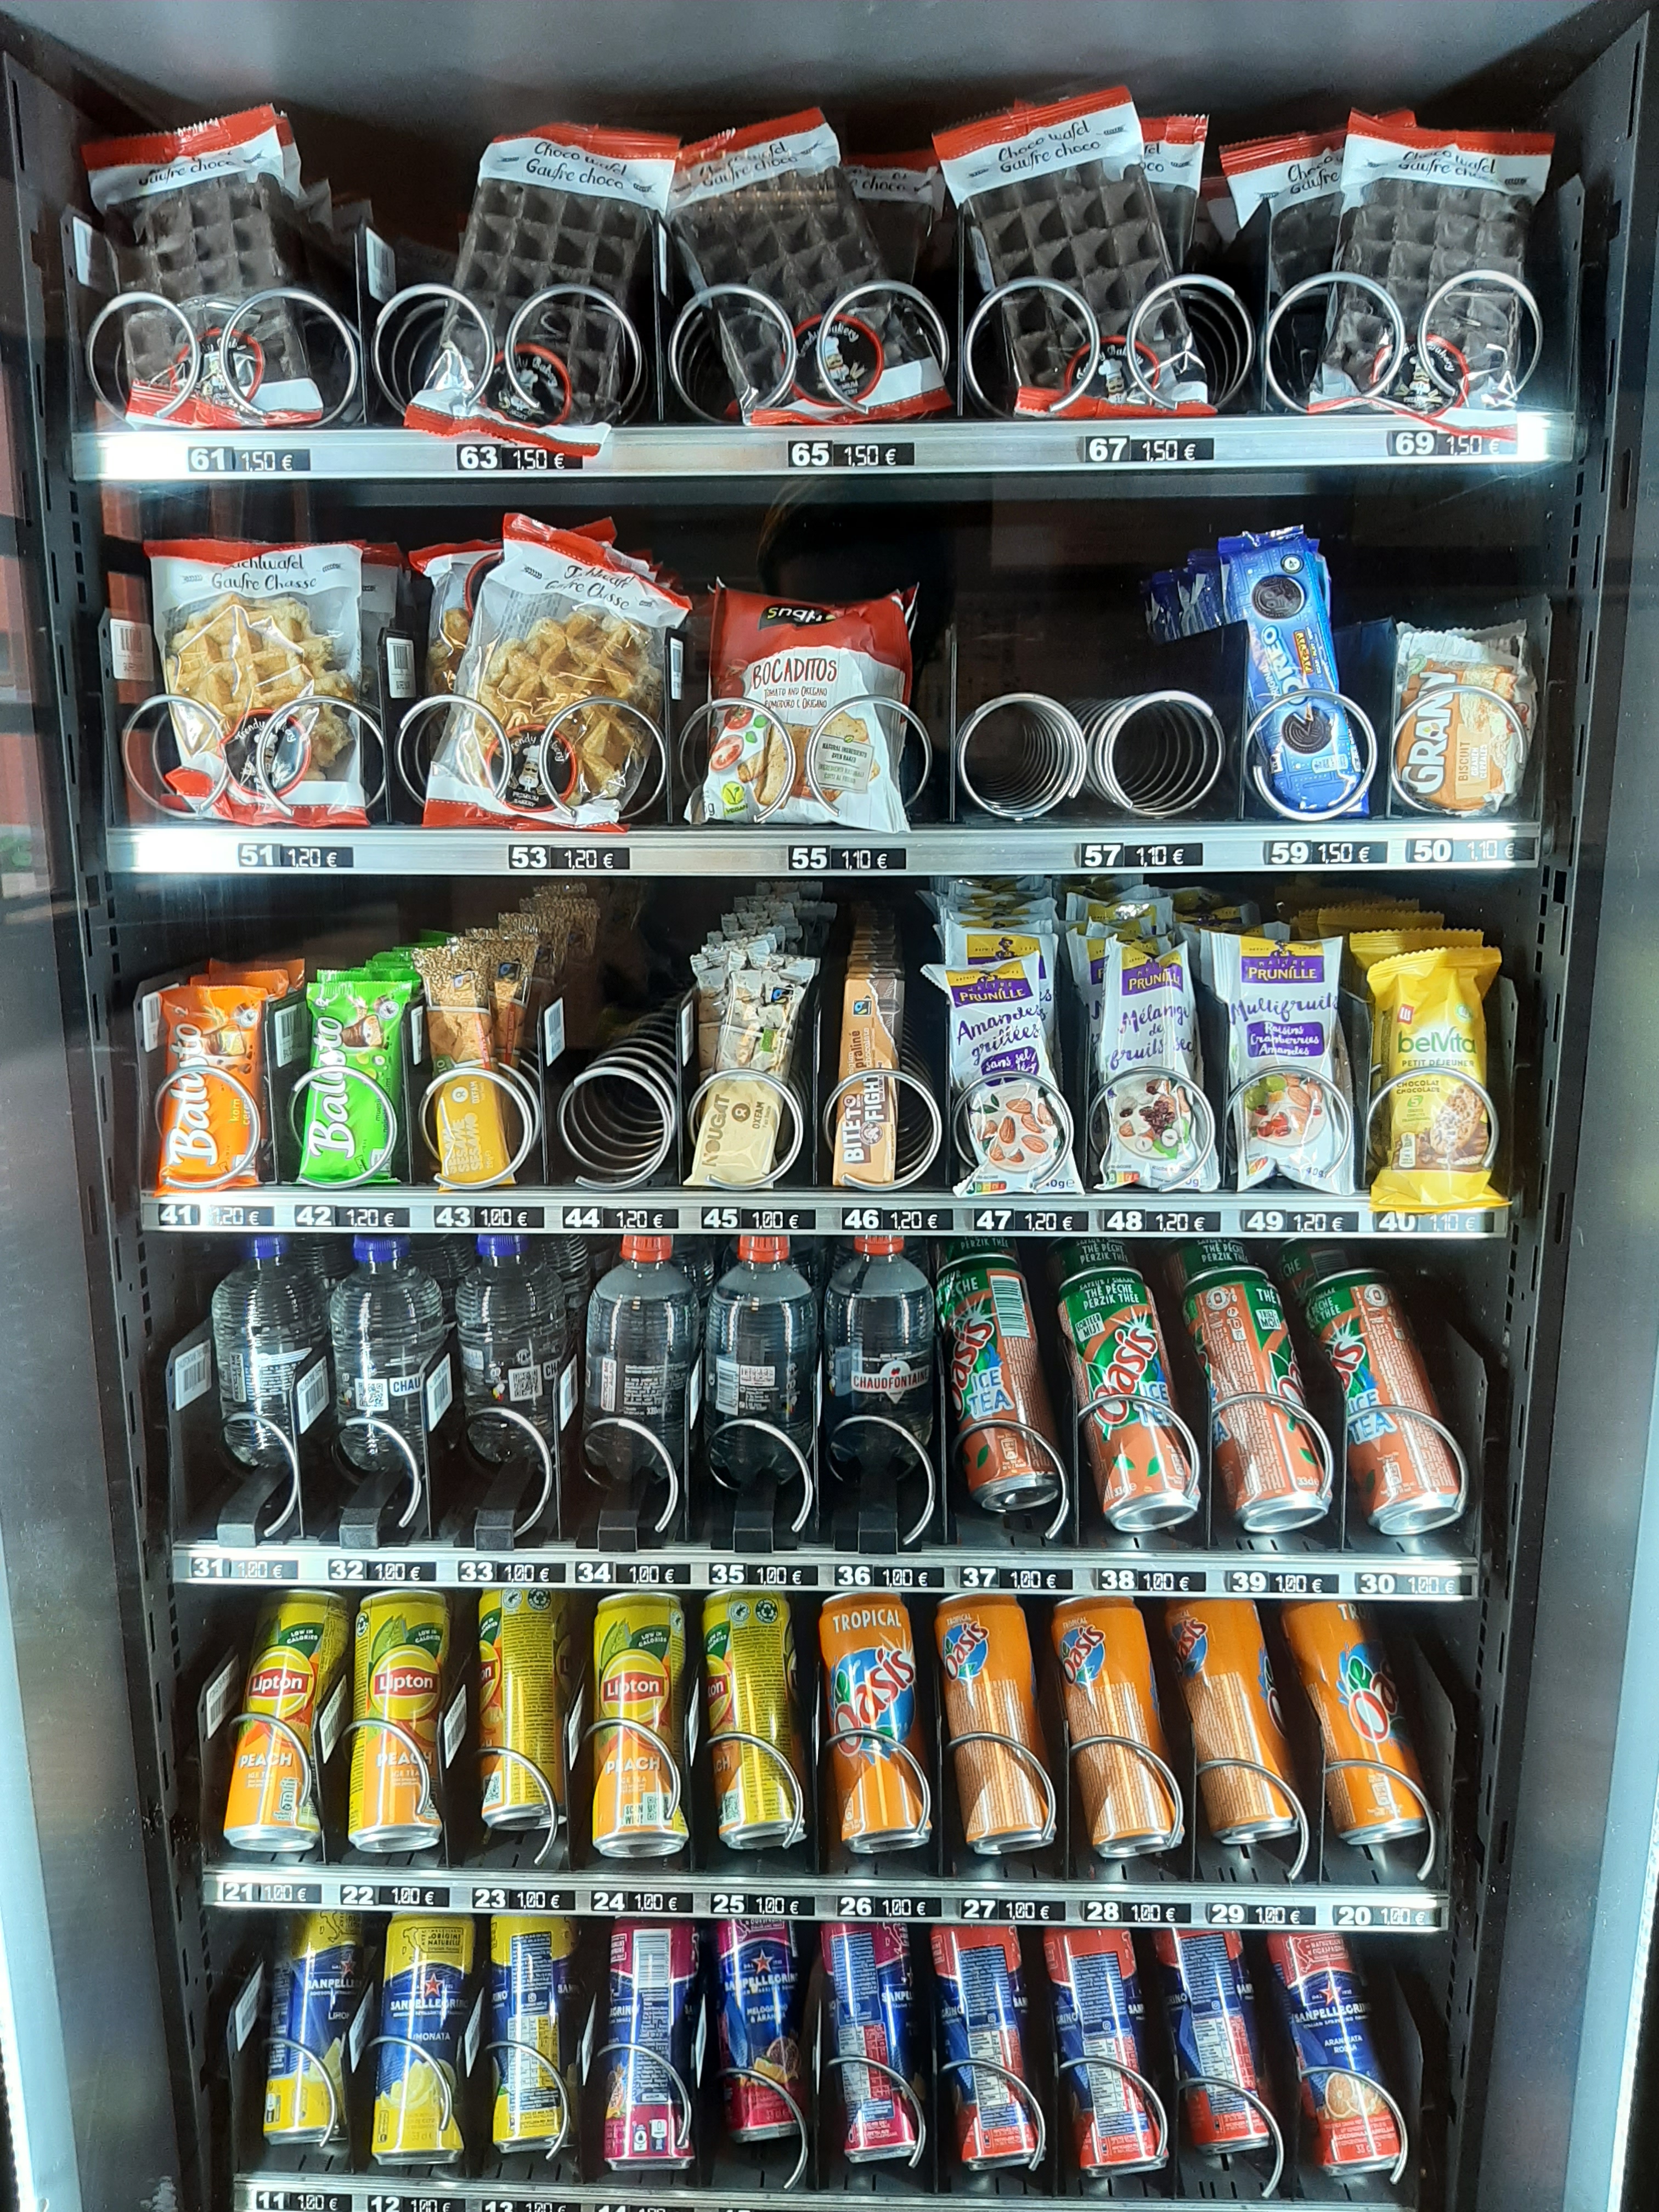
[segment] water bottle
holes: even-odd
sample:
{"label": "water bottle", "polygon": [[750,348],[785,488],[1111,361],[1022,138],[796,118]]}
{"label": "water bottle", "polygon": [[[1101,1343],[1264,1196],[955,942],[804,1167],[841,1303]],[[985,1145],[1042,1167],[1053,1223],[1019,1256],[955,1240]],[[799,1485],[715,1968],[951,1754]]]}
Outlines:
{"label": "water bottle", "polygon": [[518,1423],[500,1418],[493,1409],[504,1407],[531,1422],[550,1449],[559,1428],[559,1383],[568,1350],[563,1281],[542,1254],[520,1236],[485,1234],[476,1238],[477,1263],[462,1276],[455,1291],[455,1315],[467,1436],[482,1457],[496,1463],[535,1449]]}
{"label": "water bottle", "polygon": [[787,1237],[745,1235],[738,1240],[738,1259],[715,1285],[708,1311],[705,1341],[710,1405],[709,1438],[711,1459],[724,1481],[747,1488],[766,1478],[782,1483],[796,1477],[793,1464],[775,1442],[753,1428],[740,1427],[722,1435],[726,1424],[737,1419],[763,1420],[785,1434],[811,1466],[816,1422],[818,1328],[816,1296],[809,1282],[791,1260]]}
{"label": "water bottle", "polygon": [[346,1239],[324,1236],[288,1238],[288,1260],[309,1273],[318,1285],[325,1316],[334,1285],[351,1271],[354,1262],[350,1243]]}
{"label": "water bottle", "polygon": [[702,1236],[686,1236],[675,1239],[674,1258],[691,1281],[698,1297],[700,1321],[699,1339],[701,1342],[701,1323],[713,1291],[716,1273],[716,1239]]}
{"label": "water bottle", "polygon": [[623,1428],[603,1425],[618,1416],[638,1423],[660,1440],[684,1483],[687,1437],[696,1414],[700,1376],[697,1294],[685,1273],[671,1257],[672,1241],[668,1236],[624,1236],[619,1261],[597,1284],[589,1303],[586,1321],[583,1425],[586,1454],[592,1466],[620,1479],[637,1468],[666,1480],[660,1456],[640,1437]]}
{"label": "water bottle", "polygon": [[414,1264],[430,1277],[439,1288],[446,1322],[452,1325],[455,1320],[455,1295],[461,1279],[473,1265],[477,1257],[473,1238],[462,1235],[434,1235],[414,1241]]}
{"label": "water bottle", "polygon": [[[817,1295],[821,1295],[827,1273],[826,1258],[830,1240],[811,1237],[802,1237],[792,1241],[790,1255],[793,1265]],[[724,1275],[738,1261],[742,1238],[727,1237],[722,1245],[718,1273]]]}
{"label": "water bottle", "polygon": [[921,1471],[915,1455],[892,1431],[860,1420],[837,1445],[836,1431],[853,1415],[876,1414],[902,1426],[926,1454],[933,1430],[934,1301],[927,1276],[904,1253],[904,1239],[896,1236],[860,1236],[837,1261],[824,1293],[823,1326],[827,1394],[826,1432],[838,1469],[883,1471],[899,1477]]}
{"label": "water bottle", "polygon": [[422,1386],[423,1370],[446,1343],[447,1326],[441,1292],[430,1274],[410,1259],[410,1240],[407,1236],[357,1236],[352,1246],[357,1266],[332,1291],[329,1312],[337,1391],[337,1410],[341,1425],[369,1416],[384,1428],[343,1427],[341,1444],[347,1458],[361,1469],[409,1474],[409,1459],[385,1427],[406,1439],[420,1466],[427,1420]]}
{"label": "water bottle", "polygon": [[[318,1274],[280,1235],[261,1235],[246,1243],[245,1261],[218,1284],[211,1299],[211,1319],[223,1433],[228,1447],[238,1460],[251,1467],[290,1469],[292,1462],[273,1426],[295,1442],[326,1404],[328,1328],[325,1293]],[[319,1374],[291,1407],[290,1400],[300,1377],[319,1354],[324,1361]],[[318,1402],[307,1404],[314,1389]]]}

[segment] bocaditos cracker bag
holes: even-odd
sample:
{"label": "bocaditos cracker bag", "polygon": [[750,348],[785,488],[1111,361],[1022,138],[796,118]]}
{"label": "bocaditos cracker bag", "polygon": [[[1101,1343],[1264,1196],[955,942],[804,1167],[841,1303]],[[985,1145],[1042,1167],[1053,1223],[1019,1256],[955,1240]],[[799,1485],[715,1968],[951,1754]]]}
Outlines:
{"label": "bocaditos cracker bag", "polygon": [[1436,945],[1379,960],[1369,971],[1381,1079],[1408,1077],[1388,1097],[1376,1117],[1383,1163],[1371,1186],[1372,1206],[1413,1212],[1502,1206],[1507,1202],[1493,1188],[1482,1162],[1495,1133],[1483,1097],[1460,1077],[1486,1086],[1488,1060],[1483,1000],[1500,966],[1499,948]]}

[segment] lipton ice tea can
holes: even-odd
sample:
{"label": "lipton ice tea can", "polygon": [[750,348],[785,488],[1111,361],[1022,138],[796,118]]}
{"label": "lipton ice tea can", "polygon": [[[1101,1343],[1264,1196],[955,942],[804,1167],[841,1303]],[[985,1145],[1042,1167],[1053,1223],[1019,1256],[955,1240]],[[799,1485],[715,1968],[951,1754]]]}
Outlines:
{"label": "lipton ice tea can", "polygon": [[274,1970],[271,2002],[271,2034],[263,2131],[266,2141],[341,2149],[349,2140],[346,2057],[351,2027],[364,1994],[361,1924],[356,1914],[314,1911],[295,1919]]}
{"label": "lipton ice tea can", "polygon": [[[1165,1765],[1169,1764],[1145,1624],[1135,1603],[1128,1598],[1084,1597],[1057,1603],[1051,1619],[1051,1638],[1059,1664],[1068,1730],[1073,1745],[1094,1735],[1115,1735],[1142,1745]],[[1182,1806],[1152,1765],[1119,1745],[1097,1745],[1075,1752],[1074,1766],[1092,1848],[1104,1857],[1121,1857],[1167,1844],[1182,1824]]]}
{"label": "lipton ice tea can", "polygon": [[919,1724],[916,1653],[908,1613],[902,1602],[891,1597],[852,1593],[827,1600],[819,1614],[819,1635],[840,1838],[849,1850],[864,1856],[925,1844],[932,1832],[921,1782],[928,1764]]}
{"label": "lipton ice tea can", "polygon": [[1389,1536],[1416,1535],[1443,1526],[1459,1516],[1461,1481],[1457,1459],[1438,1425],[1443,1420],[1407,1316],[1389,1281],[1369,1269],[1353,1268],[1311,1282],[1303,1292],[1303,1309],[1310,1329],[1320,1342],[1344,1390],[1346,1469],[1371,1527]]}
{"label": "lipton ice tea can", "polygon": [[[1054,1798],[1041,1786],[1049,1764],[1037,1714],[1034,1665],[1024,1613],[1017,1597],[982,1593],[951,1601],[939,1607],[934,1624],[947,1727],[954,1747],[954,1770],[966,1841],[975,1852],[993,1856],[1039,1847],[1052,1838]],[[995,1736],[1004,1740],[960,1742],[969,1735]]]}
{"label": "lipton ice tea can", "polygon": [[529,1761],[546,1780],[556,1808],[562,1808],[565,1781],[561,1737],[570,1670],[568,1598],[562,1592],[537,1587],[486,1587],[479,1595],[480,1743],[485,1752],[505,1750],[518,1756],[482,1759],[482,1820],[492,1828],[545,1827],[550,1819],[547,1800],[522,1761]]}
{"label": "lipton ice tea can", "polygon": [[[1152,1401],[1170,1404],[1167,1357],[1149,1288],[1121,1245],[1085,1241],[1091,1255],[1059,1285],[1057,1313],[1079,1413],[1081,1432],[1103,1516],[1110,1526],[1129,1534],[1177,1525],[1198,1510],[1198,1475],[1178,1431],[1160,1421]],[[1080,1412],[1099,1400],[1093,1413]]]}
{"label": "lipton ice tea can", "polygon": [[440,1711],[449,1636],[448,1601],[441,1594],[406,1589],[365,1598],[359,1607],[355,1633],[354,1718],[386,1723],[354,1731],[347,1832],[353,1848],[365,1851],[407,1851],[436,1844],[442,1825],[434,1804]]}
{"label": "lipton ice tea can", "polygon": [[[1193,1600],[1166,1604],[1164,1620],[1191,1723],[1208,1825],[1218,1843],[1246,1845],[1296,1830],[1293,1769],[1271,1667],[1255,1607],[1249,1600]],[[1276,1787],[1255,1769],[1265,1769],[1280,1785]]]}
{"label": "lipton ice tea can", "polygon": [[939,1274],[937,1291],[939,1320],[948,1352],[947,1376],[956,1423],[956,1460],[972,1503],[994,1512],[1021,1511],[1049,1503],[1059,1494],[1060,1462],[1027,1285],[1012,1256],[984,1246],[955,1249]]}
{"label": "lipton ice tea can", "polygon": [[[295,1591],[264,1607],[258,1619],[241,1710],[283,1720],[301,1741],[313,1765],[318,1759],[317,1723],[340,1674],[346,1650],[348,1607],[343,1597],[326,1592]],[[224,1820],[225,1841],[234,1848],[268,1853],[302,1852],[313,1847],[321,1836],[317,1791],[305,1795],[303,1763],[284,1732],[255,1724],[241,1727],[236,1739]]]}
{"label": "lipton ice tea can", "polygon": [[379,2028],[378,2061],[371,2149],[375,2163],[386,2166],[453,2163],[465,2148],[459,2118],[460,2045],[474,1954],[474,1928],[470,1917],[394,1916],[387,1924]]}
{"label": "lipton ice tea can", "polygon": [[[1406,1730],[1396,1688],[1384,1654],[1359,1607],[1346,1601],[1316,1601],[1286,1605],[1280,1620],[1304,1687],[1318,1720],[1327,1766],[1326,1796],[1333,1823],[1343,1842],[1369,1846],[1425,1832],[1426,1823],[1421,1802],[1412,1791],[1389,1780],[1389,1769],[1420,1785],[1420,1771]],[[1342,1766],[1330,1763],[1346,1759],[1376,1762],[1364,1766]]]}
{"label": "lipton ice tea can", "polygon": [[[708,1727],[720,1840],[731,1849],[754,1850],[789,1840],[804,1803],[803,1759],[797,1717],[795,1644],[787,1601],[767,1593],[744,1590],[710,1595],[702,1608]],[[722,1741],[735,1733],[760,1741]]]}
{"label": "lipton ice tea can", "polygon": [[[1178,1245],[1172,1261],[1185,1321],[1204,1368],[1209,1395],[1215,1461],[1231,1509],[1242,1528],[1256,1535],[1289,1531],[1322,1517],[1331,1503],[1323,1457],[1306,1405],[1302,1377],[1279,1291],[1263,1271],[1249,1264],[1243,1247],[1226,1239]],[[1281,1411],[1268,1400],[1281,1401],[1291,1411]]]}
{"label": "lipton ice tea can", "polygon": [[597,1607],[592,1627],[596,1721],[624,1724],[602,1728],[596,1736],[592,1840],[602,1856],[625,1859],[668,1857],[685,1845],[690,1832],[682,1803],[686,1635],[684,1609],[672,1595],[647,1592],[606,1598]]}

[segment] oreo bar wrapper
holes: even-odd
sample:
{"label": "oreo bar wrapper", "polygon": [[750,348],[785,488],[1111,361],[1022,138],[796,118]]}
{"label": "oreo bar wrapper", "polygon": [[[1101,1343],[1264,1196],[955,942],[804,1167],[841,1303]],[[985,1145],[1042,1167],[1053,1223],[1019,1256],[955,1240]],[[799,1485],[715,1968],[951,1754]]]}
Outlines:
{"label": "oreo bar wrapper", "polygon": [[1237,1188],[1248,1190],[1277,1175],[1293,1185],[1334,1193],[1351,1188],[1352,1108],[1346,1048],[1337,1015],[1342,943],[1340,937],[1285,942],[1263,935],[1217,935],[1210,948],[1215,988],[1230,1012],[1229,1092],[1237,1101],[1231,1115],[1238,1150]]}
{"label": "oreo bar wrapper", "polygon": [[1335,696],[1341,686],[1328,615],[1328,586],[1316,544],[1297,529],[1223,538],[1219,543],[1224,616],[1246,623],[1249,639],[1247,707],[1249,719],[1275,705],[1258,734],[1252,767],[1282,807],[1310,816],[1369,814],[1369,792],[1359,788],[1368,764],[1349,714]]}
{"label": "oreo bar wrapper", "polygon": [[305,1109],[297,1181],[313,1186],[347,1186],[395,1181],[392,1167],[403,1114],[402,1028],[419,986],[415,975],[325,970],[307,987],[307,1000],[313,1017],[312,1067],[316,1076],[302,1094]]}

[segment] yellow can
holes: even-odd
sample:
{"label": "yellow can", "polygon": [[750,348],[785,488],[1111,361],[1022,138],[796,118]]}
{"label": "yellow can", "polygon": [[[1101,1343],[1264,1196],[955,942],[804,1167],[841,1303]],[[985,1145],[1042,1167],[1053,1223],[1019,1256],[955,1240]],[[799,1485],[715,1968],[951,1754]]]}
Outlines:
{"label": "yellow can", "polygon": [[352,1846],[364,1851],[403,1851],[435,1844],[442,1826],[435,1804],[437,1737],[449,1632],[448,1602],[441,1594],[406,1589],[365,1597],[359,1607],[356,1627],[353,1718],[393,1724],[360,1729],[354,1733],[347,1830]]}
{"label": "yellow can", "polygon": [[[741,1590],[708,1597],[702,1610],[706,1669],[705,1694],[720,1840],[731,1849],[761,1849],[794,1840],[804,1802],[801,1744],[797,1716],[795,1644],[787,1601],[769,1594]],[[735,1731],[775,1747],[769,1753],[757,1743],[721,1742]]]}
{"label": "yellow can", "polygon": [[490,1921],[489,2041],[514,2048],[491,2051],[494,2097],[493,2142],[500,2148],[550,2143],[575,2125],[578,2036],[564,2015],[578,2002],[574,1958],[578,1924],[566,1917],[495,1916]]}
{"label": "yellow can", "polygon": [[603,1727],[596,1735],[592,1842],[599,1854],[617,1859],[670,1856],[687,1842],[688,1827],[681,1800],[686,1638],[684,1612],[677,1600],[665,1594],[641,1593],[606,1598],[597,1607],[592,1627],[596,1721],[632,1723],[633,1726]]}
{"label": "yellow can", "polygon": [[546,1801],[520,1759],[530,1760],[547,1780],[556,1806],[562,1809],[566,1785],[560,1734],[568,1704],[572,1658],[569,1601],[564,1592],[538,1588],[505,1587],[483,1589],[479,1600],[480,1742],[485,1751],[506,1749],[520,1758],[482,1760],[482,1817],[491,1826],[514,1830],[545,1825]]}
{"label": "yellow can", "polygon": [[345,2053],[353,2021],[364,1993],[360,1917],[352,1913],[314,1912],[296,1918],[274,1969],[270,2014],[270,2042],[263,2130],[267,2142],[343,2148],[349,2140]]}
{"label": "yellow can", "polygon": [[459,2048],[466,2018],[467,1987],[474,1963],[474,1928],[469,1917],[393,1916],[386,1927],[371,2154],[379,2165],[453,2162],[465,2148],[459,2116]]}
{"label": "yellow can", "polygon": [[[240,1710],[281,1719],[304,1744],[307,1759],[314,1759],[314,1730],[341,1671],[346,1650],[348,1608],[345,1600],[333,1593],[300,1590],[266,1605],[259,1617]],[[319,1840],[319,1790],[304,1793],[304,1764],[288,1735],[255,1723],[239,1729],[225,1813],[224,1835],[230,1846],[267,1853],[306,1851]]]}

